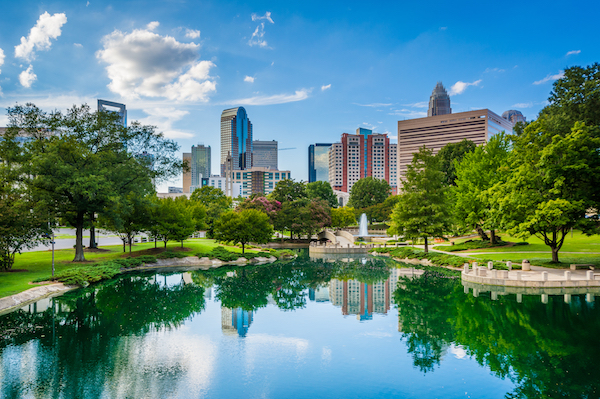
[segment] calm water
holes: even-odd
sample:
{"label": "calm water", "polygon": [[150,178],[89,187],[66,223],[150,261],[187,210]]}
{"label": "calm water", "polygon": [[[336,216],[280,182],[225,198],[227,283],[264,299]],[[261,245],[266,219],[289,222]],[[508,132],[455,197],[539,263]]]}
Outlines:
{"label": "calm water", "polygon": [[135,274],[47,300],[0,317],[0,398],[370,398],[389,397],[412,398],[598,398],[600,391],[600,308],[575,294],[567,305],[561,297],[550,297],[547,304],[541,303],[539,296],[524,296],[520,304],[512,294],[493,300],[484,292],[477,298],[465,293],[459,279],[452,279],[434,272],[397,268],[380,259],[333,263],[303,259],[270,265],[164,274]]}

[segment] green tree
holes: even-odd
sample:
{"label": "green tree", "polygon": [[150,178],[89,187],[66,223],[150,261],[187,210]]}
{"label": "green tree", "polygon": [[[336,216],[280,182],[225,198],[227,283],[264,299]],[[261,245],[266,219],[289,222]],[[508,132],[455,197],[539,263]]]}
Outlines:
{"label": "green tree", "polygon": [[152,209],[152,227],[149,229],[152,235],[159,238],[163,241],[165,249],[169,240],[180,241],[183,249],[183,241],[195,232],[201,229],[206,215],[205,209],[203,205],[195,201],[188,200],[185,196],[174,198],[158,198],[154,200],[156,204]]}
{"label": "green tree", "polygon": [[586,211],[597,204],[600,169],[600,138],[594,136],[593,129],[580,122],[576,122],[570,133],[563,137],[553,129],[556,125],[542,116],[527,126],[521,135],[513,136],[514,147],[511,156],[511,174],[505,183],[498,184],[490,190],[499,221],[510,234],[524,238],[534,235],[541,239],[550,247],[552,254],[552,262],[559,262],[558,254],[569,231],[574,227],[591,234],[596,226],[597,216],[586,218]]}
{"label": "green tree", "polygon": [[476,144],[469,140],[465,139],[460,142],[447,144],[443,147],[440,150],[436,155],[440,163],[440,168],[444,175],[444,183],[449,186],[454,186],[456,178],[456,163],[461,161],[465,155],[475,150]]}
{"label": "green tree", "polygon": [[348,206],[356,208],[364,208],[384,202],[386,198],[390,195],[391,189],[388,183],[383,179],[377,179],[370,176],[359,180],[352,186]]}
{"label": "green tree", "polygon": [[141,197],[136,192],[132,192],[125,196],[116,198],[112,206],[111,212],[100,218],[98,221],[101,228],[117,233],[123,242],[123,252],[125,252],[125,247],[128,243],[130,254],[132,249],[132,240],[135,235],[148,229],[149,225],[152,204],[151,199],[147,196]]}
{"label": "green tree", "polygon": [[206,209],[206,218],[205,222],[207,229],[208,236],[212,237],[214,233],[214,225],[221,215],[232,207],[232,199],[224,194],[221,189],[209,186],[205,186],[195,190],[190,197],[191,201],[204,205]]}
{"label": "green tree", "polygon": [[143,126],[136,122],[125,128],[115,113],[101,111],[91,112],[89,106],[73,107],[64,114],[58,112],[48,115],[32,104],[19,105],[8,109],[9,129],[31,136],[32,140],[24,145],[27,155],[25,172],[32,177],[28,184],[34,199],[48,208],[54,215],[67,221],[76,228],[75,261],[85,261],[82,241],[84,224],[93,214],[106,212],[116,197],[123,196],[134,190],[142,194],[153,192],[152,179],[159,181],[177,175],[183,164],[175,155],[178,148],[176,143],[166,139],[149,126]]}
{"label": "green tree", "polygon": [[392,212],[399,198],[397,195],[391,195],[382,203],[370,206],[366,208],[357,210],[359,214],[366,213],[368,219],[372,222],[384,222],[389,220]]}
{"label": "green tree", "polygon": [[336,195],[334,193],[329,182],[319,181],[307,183],[306,188],[307,197],[310,199],[321,199],[327,202],[331,208],[337,208],[338,204],[338,200]]}
{"label": "green tree", "polygon": [[411,238],[423,237],[425,244],[425,252],[428,252],[428,237],[442,237],[449,228],[450,220],[450,212],[447,200],[447,187],[443,182],[443,173],[440,169],[439,159],[433,155],[432,151],[424,146],[418,152],[414,154],[412,163],[408,165],[402,193],[398,197],[398,202],[391,216],[391,225],[389,233]]}
{"label": "green tree", "polygon": [[285,179],[278,181],[273,191],[270,195],[270,198],[280,202],[281,203],[292,201],[303,198],[307,198],[306,185],[302,182],[296,182],[291,179]]}
{"label": "green tree", "polygon": [[261,244],[269,242],[273,233],[273,228],[269,221],[269,217],[263,212],[253,209],[225,212],[217,222],[215,226],[215,239],[222,241],[229,241],[235,243],[240,243],[242,246],[242,253],[244,253],[246,244],[250,242],[255,242]]}
{"label": "green tree", "polygon": [[348,207],[342,207],[340,208],[335,208],[331,210],[331,220],[332,218],[331,227],[338,229],[342,229],[352,225],[356,224],[356,221],[354,208]]}
{"label": "green tree", "polygon": [[497,218],[494,217],[492,204],[489,200],[490,194],[488,190],[495,185],[505,181],[510,171],[508,163],[510,147],[510,141],[503,132],[492,137],[485,145],[479,146],[473,151],[466,154],[461,161],[455,161],[456,175],[455,186],[451,189],[454,197],[455,218],[458,223],[477,230],[483,240],[488,240],[483,228],[491,229],[490,240],[491,244],[496,244],[495,230],[497,226]]}

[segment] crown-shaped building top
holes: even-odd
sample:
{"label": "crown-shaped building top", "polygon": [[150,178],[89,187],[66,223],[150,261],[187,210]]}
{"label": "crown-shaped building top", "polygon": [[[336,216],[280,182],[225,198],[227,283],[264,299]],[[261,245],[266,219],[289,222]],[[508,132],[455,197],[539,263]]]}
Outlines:
{"label": "crown-shaped building top", "polygon": [[452,112],[450,105],[450,98],[446,90],[441,82],[437,82],[437,83],[431,95],[429,103],[428,116],[433,116],[440,115],[451,114]]}

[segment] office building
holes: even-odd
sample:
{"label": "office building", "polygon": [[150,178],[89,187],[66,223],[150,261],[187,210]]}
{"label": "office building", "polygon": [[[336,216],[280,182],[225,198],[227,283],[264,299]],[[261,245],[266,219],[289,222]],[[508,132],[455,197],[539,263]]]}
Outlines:
{"label": "office building", "polygon": [[252,164],[252,125],[247,115],[246,110],[242,107],[223,110],[221,117],[221,150],[220,154],[221,176],[225,176],[225,164],[228,154],[233,158],[232,170],[243,170],[251,168]]}
{"label": "office building", "polygon": [[114,112],[118,113],[119,116],[123,125],[123,126],[127,126],[127,117],[126,104],[118,103],[110,101],[98,99],[98,111],[103,111]]}
{"label": "office building", "polygon": [[341,308],[343,315],[356,315],[358,320],[362,321],[371,320],[374,313],[383,314],[387,314],[390,308],[391,300],[390,279],[372,284],[367,284],[354,280],[343,280],[331,279],[329,285],[329,293],[330,299],[333,305]]}
{"label": "office building", "polygon": [[168,189],[168,193],[183,193],[183,188],[179,187],[175,187],[169,186]]}
{"label": "office building", "polygon": [[234,184],[241,184],[242,196],[246,198],[254,194],[268,195],[274,190],[275,186],[280,180],[291,179],[291,171],[284,171],[274,170],[267,168],[255,167],[244,170],[234,170],[232,165],[235,162],[232,156],[228,156],[225,163],[225,188],[226,192],[234,192]]}
{"label": "office building", "polygon": [[211,147],[207,145],[207,147],[202,144],[196,146],[192,146],[191,151],[191,163],[190,167],[191,177],[191,186],[202,186],[202,178],[205,177],[206,178],[211,176]]}
{"label": "office building", "polygon": [[465,139],[472,141],[477,145],[485,143],[492,136],[502,131],[512,132],[513,124],[488,109],[484,109],[446,115],[441,115],[401,121],[398,122],[398,153],[397,157],[398,177],[398,187],[400,187],[405,175],[407,167],[412,161],[414,153],[418,152],[423,145],[432,150],[435,154],[448,143],[457,143]]}
{"label": "office building", "polygon": [[342,133],[341,143],[333,143],[329,150],[329,182],[334,190],[350,193],[354,183],[363,178],[370,177],[386,180],[392,188],[392,193],[396,193],[397,179],[396,162],[397,144],[390,144],[387,134],[373,133],[370,129],[358,128],[355,135]]}
{"label": "office building", "polygon": [[509,111],[505,111],[502,115],[503,118],[510,121],[513,125],[514,126],[517,122],[521,122],[525,123],[526,119],[520,111],[516,110],[507,110]]}
{"label": "office building", "polygon": [[190,188],[192,184],[191,174],[192,154],[190,153],[184,153],[183,152],[182,157],[184,163],[187,163],[188,167],[188,170],[183,172],[183,192],[186,193],[190,193]]}
{"label": "office building", "polygon": [[317,143],[315,144],[311,144],[308,149],[308,182],[313,182],[320,181],[329,182],[329,150],[332,145],[331,143]]}
{"label": "office building", "polygon": [[450,102],[450,98],[441,82],[437,82],[437,83],[430,97],[428,113],[428,116],[434,116],[450,114],[452,113]]}
{"label": "office building", "polygon": [[274,140],[270,141],[257,141],[252,142],[252,167],[260,167],[269,168],[273,170],[278,170],[278,142]]}

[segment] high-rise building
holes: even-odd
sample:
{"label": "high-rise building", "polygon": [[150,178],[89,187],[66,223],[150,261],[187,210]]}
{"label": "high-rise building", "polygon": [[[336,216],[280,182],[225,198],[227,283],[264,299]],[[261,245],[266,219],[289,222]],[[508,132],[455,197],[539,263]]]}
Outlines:
{"label": "high-rise building", "polygon": [[331,143],[317,143],[315,144],[311,144],[308,149],[308,182],[324,181],[329,182],[329,150],[332,145]]}
{"label": "high-rise building", "polygon": [[428,116],[433,116],[451,114],[452,112],[449,95],[447,94],[446,90],[441,82],[437,82],[437,83],[432,93],[429,103]]}
{"label": "high-rise building", "polygon": [[127,117],[126,104],[118,103],[110,101],[98,99],[98,111],[103,111],[116,112],[120,116],[123,126],[127,126]]}
{"label": "high-rise building", "polygon": [[502,116],[504,119],[508,120],[514,125],[518,122],[526,122],[526,119],[520,111],[516,110],[508,110],[503,113]]}
{"label": "high-rise building", "polygon": [[273,170],[278,170],[278,142],[274,140],[270,141],[259,141],[257,140],[252,143],[253,148],[252,151],[252,167],[262,167],[269,168]]}
{"label": "high-rise building", "polygon": [[246,110],[242,107],[223,110],[221,117],[221,151],[220,155],[221,175],[224,176],[225,172],[225,162],[229,153],[233,159],[233,170],[244,170],[252,167],[252,125],[247,115]]}
{"label": "high-rise building", "polygon": [[360,321],[371,320],[374,313],[385,314],[389,311],[391,300],[390,281],[389,279],[371,284],[367,284],[354,280],[343,280],[331,279],[329,285],[329,296],[333,305],[341,308],[343,315],[355,314]]}
{"label": "high-rise building", "polygon": [[211,176],[211,146],[204,146],[202,143],[196,146],[192,146],[191,151],[191,186],[202,186],[202,177],[207,178]]}
{"label": "high-rise building", "polygon": [[396,160],[397,144],[390,144],[387,134],[373,133],[370,129],[358,128],[355,135],[342,133],[341,143],[332,144],[329,151],[329,182],[334,190],[345,192],[350,192],[354,183],[363,178],[370,176],[374,178],[386,180],[392,188],[392,192],[395,193],[397,183]]}
{"label": "high-rise building", "polygon": [[412,161],[414,153],[418,152],[423,145],[432,150],[435,154],[448,143],[457,143],[465,139],[472,141],[477,145],[485,143],[492,136],[502,131],[511,132],[513,127],[512,123],[487,109],[483,109],[447,115],[443,115],[400,121],[398,123],[398,153],[397,157],[398,171],[398,187],[401,187],[408,166]]}
{"label": "high-rise building", "polygon": [[192,154],[190,153],[184,153],[182,154],[183,162],[187,164],[189,168],[188,170],[183,172],[183,192],[186,193],[190,193],[190,189],[192,181],[191,174]]}

